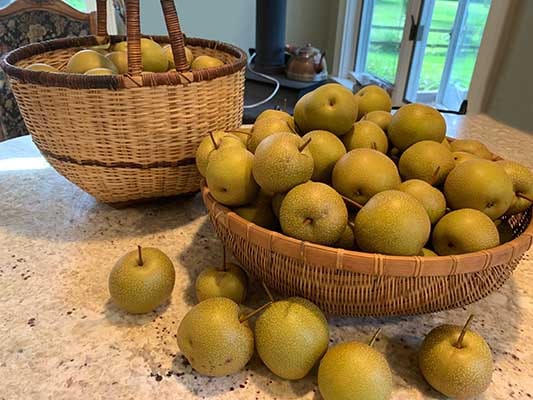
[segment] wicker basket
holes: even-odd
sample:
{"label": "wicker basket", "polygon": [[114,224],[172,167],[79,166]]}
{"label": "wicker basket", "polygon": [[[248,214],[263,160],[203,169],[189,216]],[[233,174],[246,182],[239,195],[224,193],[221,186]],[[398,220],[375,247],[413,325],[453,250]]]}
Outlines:
{"label": "wicker basket", "polygon": [[[203,39],[183,38],[173,0],[161,0],[170,37],[155,36],[151,38],[161,43],[171,43],[177,70],[163,73],[143,73],[140,52],[139,0],[126,0],[129,73],[124,75],[96,76],[31,71],[23,68],[35,62],[43,62],[58,68],[64,66],[70,57],[81,48],[98,44],[108,40],[113,44],[126,38],[122,36],[108,36],[106,28],[106,0],[98,0],[98,36],[61,39],[28,45],[6,55],[0,64],[8,76],[22,114],[35,144],[54,168],[68,179],[101,201],[110,203],[168,196],[198,191],[200,178],[193,161],[197,145],[207,132],[238,127],[242,123],[244,84],[245,52],[231,45]],[[192,72],[188,71],[184,48],[184,42],[195,55],[213,55],[226,62],[223,66]]]}
{"label": "wicker basket", "polygon": [[477,301],[500,287],[510,276],[525,252],[531,247],[533,237],[532,209],[510,218],[509,223],[513,228],[514,240],[489,250],[461,255],[437,257],[421,257],[389,256],[352,251],[323,246],[298,240],[258,226],[244,219],[216,201],[203,182],[202,187],[203,199],[212,222],[219,237],[249,273],[285,295],[297,295],[310,299],[329,314],[359,316],[412,315],[433,312],[462,306]]}

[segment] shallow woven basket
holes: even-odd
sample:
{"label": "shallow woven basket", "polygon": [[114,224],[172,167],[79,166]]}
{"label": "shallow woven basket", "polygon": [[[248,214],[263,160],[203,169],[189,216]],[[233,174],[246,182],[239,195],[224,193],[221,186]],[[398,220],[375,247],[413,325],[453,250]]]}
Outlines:
{"label": "shallow woven basket", "polygon": [[489,250],[455,256],[421,257],[390,256],[352,251],[324,246],[302,241],[268,230],[249,222],[216,201],[203,182],[202,187],[203,199],[216,232],[226,246],[232,250],[235,257],[250,274],[287,296],[302,296],[314,302],[325,312],[335,315],[368,316],[399,315],[413,315],[460,307],[479,300],[500,287],[510,276],[525,252],[531,247],[533,236],[532,209],[510,218],[509,222],[513,229],[514,240]]}
{"label": "shallow woven basket", "polygon": [[[108,36],[106,26],[106,0],[98,0],[98,36],[61,39],[28,45],[8,53],[0,64],[7,74],[25,122],[37,147],[56,170],[68,179],[101,201],[110,203],[168,196],[199,191],[200,177],[195,166],[194,155],[199,142],[209,131],[226,130],[240,126],[243,112],[245,53],[232,45],[203,39],[183,38],[173,0],[161,0],[169,35],[151,37],[156,41],[171,44],[177,69],[163,73],[142,72],[140,45],[139,0],[126,0],[129,74],[108,76],[89,76],[73,74],[32,71],[23,68],[40,61],[58,68],[63,68],[73,54],[83,48],[109,41],[114,43],[127,39],[122,36]],[[223,66],[190,72],[184,52],[185,43],[195,55],[212,55],[225,62]]]}

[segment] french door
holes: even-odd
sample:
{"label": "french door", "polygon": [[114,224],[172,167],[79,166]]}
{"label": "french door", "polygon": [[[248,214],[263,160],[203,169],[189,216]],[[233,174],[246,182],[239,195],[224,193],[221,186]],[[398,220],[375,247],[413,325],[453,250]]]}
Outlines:
{"label": "french door", "polygon": [[355,65],[355,75],[358,80],[376,79],[391,87],[393,100],[396,105],[405,102],[421,102],[445,109],[458,111],[466,100],[473,71],[490,6],[491,0],[365,0],[361,2],[360,25]]}

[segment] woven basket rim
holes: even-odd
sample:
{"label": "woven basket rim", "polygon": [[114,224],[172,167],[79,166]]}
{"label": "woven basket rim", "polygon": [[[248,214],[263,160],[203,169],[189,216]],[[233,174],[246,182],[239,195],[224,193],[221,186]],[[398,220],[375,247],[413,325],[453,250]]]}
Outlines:
{"label": "woven basket rim", "polygon": [[[299,240],[285,235],[279,232],[269,230],[250,222],[217,201],[212,195],[203,179],[201,185],[202,197],[205,205],[212,218],[226,226],[231,231],[248,239],[251,243],[278,253],[301,260],[307,263],[316,264],[336,270],[347,270],[353,272],[371,275],[401,277],[438,276],[446,276],[475,273],[502,264],[506,264],[522,256],[531,246],[533,242],[533,217],[529,222],[528,226],[522,234],[513,240],[490,249],[458,255],[430,257],[414,256],[393,256],[340,249]],[[533,207],[530,207],[528,212],[532,211]]]}
{"label": "woven basket rim", "polygon": [[[55,73],[29,70],[15,65],[20,61],[30,57],[52,51],[80,47],[92,46],[100,44],[97,36],[91,35],[79,37],[54,39],[46,41],[25,45],[9,52],[0,59],[0,66],[11,79],[16,79],[24,83],[56,87],[63,87],[77,89],[119,89],[143,86],[178,85],[185,85],[195,82],[208,81],[235,73],[243,69],[247,62],[246,53],[241,49],[229,43],[201,38],[185,38],[186,45],[214,49],[224,52],[236,58],[231,63],[227,63],[222,66],[195,71],[180,73],[174,70],[160,73],[144,72],[138,77],[134,77],[127,74],[121,75],[93,75],[73,74],[61,72]],[[169,37],[160,35],[143,35],[143,37],[152,39],[159,43],[169,43]],[[111,44],[126,40],[125,35],[109,35]]]}

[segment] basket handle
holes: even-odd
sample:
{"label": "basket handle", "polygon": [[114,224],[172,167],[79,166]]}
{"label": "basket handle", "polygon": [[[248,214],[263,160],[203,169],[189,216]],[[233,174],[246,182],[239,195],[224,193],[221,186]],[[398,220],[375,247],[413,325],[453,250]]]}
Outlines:
{"label": "basket handle", "polygon": [[[126,0],[126,19],[128,50],[128,73],[134,76],[139,76],[142,72],[142,65],[141,46],[140,11],[139,0]],[[189,71],[189,66],[186,58],[184,37],[180,25],[174,2],[173,0],[160,0],[164,15],[177,72]],[[97,0],[97,36],[108,36],[107,27],[107,0]]]}
{"label": "basket handle", "polygon": [[140,9],[139,0],[126,0],[126,17],[127,39],[128,73],[134,76],[140,76],[143,70],[142,65],[141,44]]}
{"label": "basket handle", "polygon": [[97,0],[96,2],[97,14],[97,36],[108,36],[107,27],[107,0]]}
{"label": "basket handle", "polygon": [[176,69],[179,72],[189,71],[189,65],[186,58],[184,36],[181,29],[179,20],[175,6],[174,0],[160,0],[164,15],[173,55]]}

